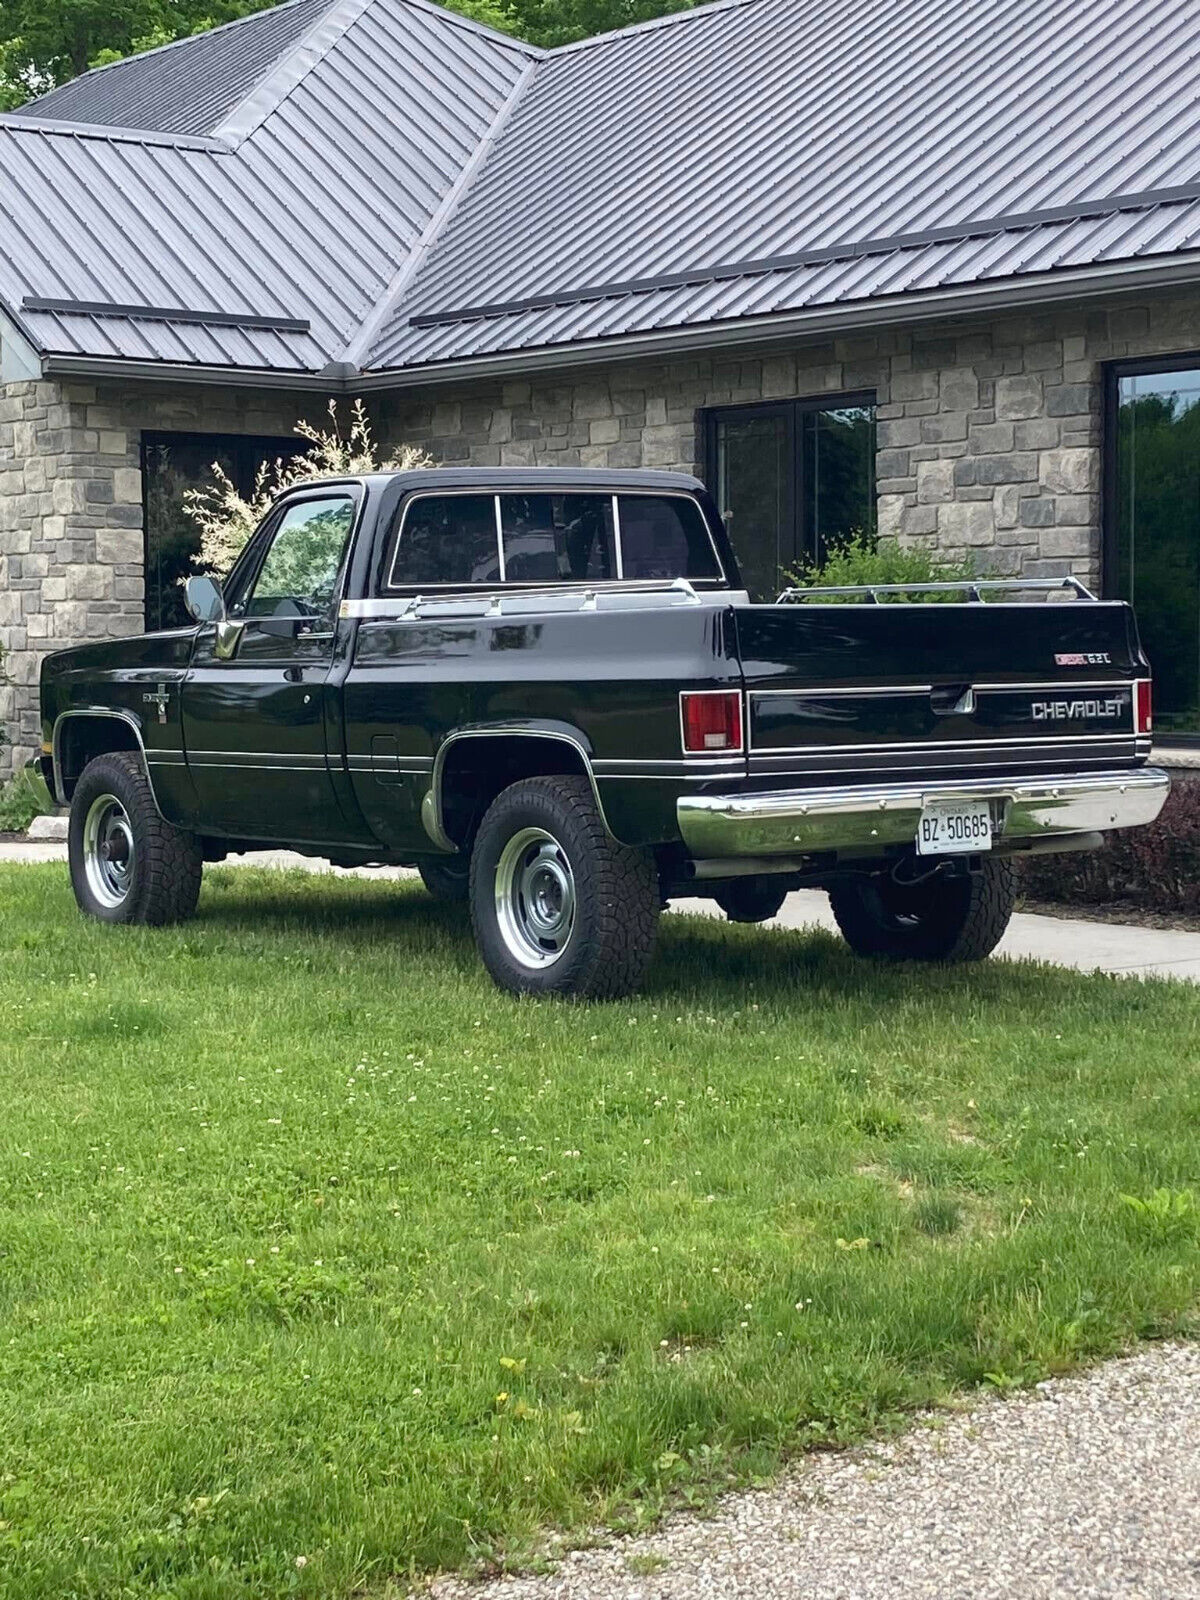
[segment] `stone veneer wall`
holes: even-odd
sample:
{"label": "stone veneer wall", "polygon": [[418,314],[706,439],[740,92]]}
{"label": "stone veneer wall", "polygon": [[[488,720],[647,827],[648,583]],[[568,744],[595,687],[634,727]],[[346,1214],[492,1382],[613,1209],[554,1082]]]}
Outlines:
{"label": "stone veneer wall", "polygon": [[1105,306],[1097,303],[897,330],[871,331],[793,348],[632,363],[392,396],[384,402],[383,427],[390,438],[424,445],[442,462],[479,465],[565,465],[668,468],[701,473],[703,446],[696,414],[702,407],[874,389],[878,404],[878,511],[880,532],[958,555],[971,551],[981,566],[1002,574],[1057,576],[1073,571],[1095,583],[1099,580],[1101,368],[1106,359],[1200,350],[1200,292]]}
{"label": "stone veneer wall", "polygon": [[[481,381],[375,396],[372,403],[383,439],[424,445],[443,464],[650,467],[702,471],[699,413],[705,406],[873,389],[878,401],[879,530],[954,553],[973,552],[982,566],[1003,574],[1099,577],[1101,362],[1200,351],[1200,290],[1104,304],[1098,302],[897,330],[881,330],[772,350],[621,363],[508,381]],[[10,682],[0,685],[0,717],[16,747],[0,753],[0,770],[37,745],[36,679],[41,652],[85,639],[138,632],[143,614],[140,448],[141,429],[286,434],[299,414],[322,411],[321,399],[250,389],[36,382],[0,389],[0,638]]]}
{"label": "stone veneer wall", "polygon": [[144,628],[143,523],[140,446],[143,429],[288,435],[300,414],[320,412],[324,403],[283,393],[225,387],[95,384],[73,381],[17,381],[0,389],[0,722],[10,744],[0,747],[0,777],[35,753],[40,743],[36,682],[42,654],[88,640],[137,634]]}

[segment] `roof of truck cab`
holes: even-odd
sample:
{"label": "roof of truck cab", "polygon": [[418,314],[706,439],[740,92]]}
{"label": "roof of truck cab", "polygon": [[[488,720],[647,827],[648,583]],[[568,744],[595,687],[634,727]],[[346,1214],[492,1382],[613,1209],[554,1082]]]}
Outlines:
{"label": "roof of truck cab", "polygon": [[573,488],[603,490],[636,488],[673,490],[691,493],[705,490],[699,478],[683,473],[642,469],[553,468],[531,466],[527,467],[444,467],[409,469],[392,473],[367,475],[371,480],[403,483],[406,488],[475,488],[482,491],[521,488]]}
{"label": "roof of truck cab", "polygon": [[49,369],[203,375],[236,369],[260,382],[309,381],[334,389],[672,348],[961,308],[1200,278],[1200,113],[1195,94],[1200,8],[1193,0],[1108,0],[1100,8],[1069,0],[723,0],[546,52],[420,0],[289,0],[289,4],[85,75],[0,120],[0,305]]}

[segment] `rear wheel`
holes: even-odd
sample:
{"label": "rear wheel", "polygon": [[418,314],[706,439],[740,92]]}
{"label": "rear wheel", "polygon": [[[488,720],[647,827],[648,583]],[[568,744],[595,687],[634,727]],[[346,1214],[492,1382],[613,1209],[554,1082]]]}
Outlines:
{"label": "rear wheel", "polygon": [[472,918],[479,952],[496,984],[514,993],[556,993],[582,998],[613,998],[630,993],[639,985],[653,949],[660,903],[658,873],[651,853],[620,844],[607,832],[586,779],[554,775],[524,780],[503,791],[486,813],[475,840],[470,873]]}
{"label": "rear wheel", "polygon": [[88,763],[72,796],[68,841],[70,873],[77,904],[85,913],[108,922],[159,925],[187,918],[194,912],[199,895],[203,858],[200,840],[164,821],[158,810],[140,757],[122,752],[103,755]]}
{"label": "rear wheel", "polygon": [[846,942],[858,955],[949,962],[981,960],[993,951],[1008,926],[1016,900],[1016,873],[1010,860],[988,859],[975,871],[949,875],[937,873],[917,883],[902,883],[887,875],[857,879],[835,885],[828,891],[833,913]]}
{"label": "rear wheel", "polygon": [[730,921],[742,923],[761,923],[777,916],[789,892],[772,876],[753,876],[734,880],[723,886],[713,896],[715,902]]}
{"label": "rear wheel", "polygon": [[470,859],[467,855],[439,857],[428,857],[418,862],[418,871],[429,894],[436,900],[448,903],[465,903],[469,898]]}

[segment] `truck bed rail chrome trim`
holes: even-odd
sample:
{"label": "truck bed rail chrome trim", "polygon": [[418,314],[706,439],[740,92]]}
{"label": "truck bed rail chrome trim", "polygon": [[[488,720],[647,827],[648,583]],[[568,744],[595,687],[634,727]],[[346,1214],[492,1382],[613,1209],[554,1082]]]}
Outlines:
{"label": "truck bed rail chrome trim", "polygon": [[478,592],[426,592],[408,596],[342,601],[338,615],[343,620],[378,621],[416,621],[431,617],[459,617],[480,619],[533,614],[540,608],[566,613],[606,610],[644,609],[658,599],[668,605],[731,605],[745,602],[748,597],[739,590],[698,590],[690,580],[675,579],[519,587],[511,586],[502,591],[490,586],[481,586]]}
{"label": "truck bed rail chrome trim", "polygon": [[919,583],[798,587],[790,587],[781,593],[776,604],[801,604],[810,599],[828,596],[858,596],[868,603],[878,604],[880,595],[917,595],[925,593],[967,593],[968,599],[964,603],[985,603],[982,592],[994,590],[1041,592],[1060,592],[1070,590],[1078,600],[1097,603],[1097,596],[1079,579],[1071,575],[1060,579],[1015,578],[1001,579],[981,579]]}
{"label": "truck bed rail chrome trim", "polygon": [[889,845],[913,844],[921,810],[928,805],[983,799],[991,802],[996,842],[1111,829],[1150,823],[1158,815],[1169,791],[1169,775],[1160,768],[1142,767],[1087,774],[1069,773],[1014,777],[830,786],[754,792],[680,796],[676,804],[678,825],[687,849],[697,858],[787,855],[840,850],[868,854]]}

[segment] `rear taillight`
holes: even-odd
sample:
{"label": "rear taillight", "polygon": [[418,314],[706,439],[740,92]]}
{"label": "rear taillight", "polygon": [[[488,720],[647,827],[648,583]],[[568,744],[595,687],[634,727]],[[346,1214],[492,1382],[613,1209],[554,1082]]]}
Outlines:
{"label": "rear taillight", "polygon": [[737,752],[742,749],[742,701],[740,691],[718,691],[683,692],[680,698],[683,747],[686,753]]}
{"label": "rear taillight", "polygon": [[1152,705],[1152,680],[1142,679],[1135,682],[1135,730],[1137,734],[1151,734],[1153,726]]}

